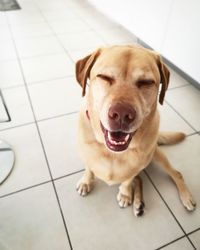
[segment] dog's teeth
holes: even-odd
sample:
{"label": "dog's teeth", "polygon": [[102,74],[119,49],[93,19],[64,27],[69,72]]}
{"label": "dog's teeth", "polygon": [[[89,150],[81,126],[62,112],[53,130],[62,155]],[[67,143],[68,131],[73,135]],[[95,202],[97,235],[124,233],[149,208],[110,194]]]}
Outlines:
{"label": "dog's teeth", "polygon": [[111,136],[109,131],[108,133],[108,137],[109,141],[112,141]]}
{"label": "dog's teeth", "polygon": [[125,138],[125,142],[127,142],[130,136],[128,133],[127,136]]}
{"label": "dog's teeth", "polygon": [[128,133],[124,139],[124,141],[116,141],[111,138],[111,135],[109,131],[108,132],[108,140],[109,140],[111,144],[116,145],[122,145],[126,144],[126,143],[128,140],[130,136]]}
{"label": "dog's teeth", "polygon": [[113,141],[111,137],[110,132],[108,132],[108,139],[112,144],[116,145],[118,144],[114,141]]}

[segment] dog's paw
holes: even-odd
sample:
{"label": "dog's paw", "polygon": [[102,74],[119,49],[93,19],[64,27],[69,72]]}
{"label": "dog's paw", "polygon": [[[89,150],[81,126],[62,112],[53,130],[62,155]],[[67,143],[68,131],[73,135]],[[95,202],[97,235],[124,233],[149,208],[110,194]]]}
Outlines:
{"label": "dog's paw", "polygon": [[76,189],[79,194],[79,195],[84,196],[85,196],[92,190],[93,186],[93,185],[92,183],[88,184],[90,183],[86,183],[82,182],[82,178],[77,184]]}
{"label": "dog's paw", "polygon": [[183,192],[180,196],[182,202],[184,206],[188,211],[192,211],[195,210],[196,206],[196,201],[195,203],[194,199],[189,191],[184,191],[186,192]]}
{"label": "dog's paw", "polygon": [[117,200],[120,207],[121,208],[125,208],[130,205],[132,204],[132,198],[133,197],[129,196],[123,194],[119,191],[118,195],[117,196]]}
{"label": "dog's paw", "polygon": [[143,201],[139,200],[141,201],[134,201],[133,208],[134,215],[137,217],[142,216],[144,213],[144,209],[145,205]]}

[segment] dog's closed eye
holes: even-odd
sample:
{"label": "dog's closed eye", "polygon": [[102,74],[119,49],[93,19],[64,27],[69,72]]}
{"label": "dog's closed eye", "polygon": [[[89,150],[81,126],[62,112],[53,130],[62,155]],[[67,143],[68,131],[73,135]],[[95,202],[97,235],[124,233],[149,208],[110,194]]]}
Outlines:
{"label": "dog's closed eye", "polygon": [[137,82],[137,84],[138,88],[145,87],[149,87],[155,84],[155,81],[152,79],[139,79]]}
{"label": "dog's closed eye", "polygon": [[103,80],[108,82],[109,84],[113,84],[114,80],[114,78],[110,76],[102,74],[98,74],[97,77]]}

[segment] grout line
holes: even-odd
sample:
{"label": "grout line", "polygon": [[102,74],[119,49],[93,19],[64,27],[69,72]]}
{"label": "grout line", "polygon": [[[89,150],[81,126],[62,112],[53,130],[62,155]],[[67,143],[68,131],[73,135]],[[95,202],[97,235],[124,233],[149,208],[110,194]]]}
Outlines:
{"label": "grout line", "polygon": [[65,79],[72,78],[76,75],[67,75],[69,76],[58,77],[44,80],[31,82],[27,83],[28,86],[30,86],[38,84],[43,84],[47,83],[51,81],[52,82],[53,81]]}
{"label": "grout line", "polygon": [[189,82],[188,83],[183,85],[170,88],[169,87],[167,91],[171,91],[172,90],[177,89],[188,86],[189,85],[191,85]]}
{"label": "grout line", "polygon": [[7,21],[11,34],[11,35],[13,41],[16,52],[19,65],[25,85],[25,87],[29,101],[32,111],[36,126],[38,132],[39,138],[42,148],[46,162],[51,179],[51,180],[55,194],[60,212],[63,222],[66,233],[68,239],[69,245],[71,250],[73,250],[72,244],[70,239],[69,234],[64,216],[61,205],[56,188],[51,171],[49,163],[45,149],[42,139],[41,135],[34,111],[33,105],[31,99],[29,91],[24,74],[21,62],[19,56],[15,41],[13,36],[9,21],[7,16]]}
{"label": "grout line", "polygon": [[184,235],[166,244],[161,246],[161,247],[155,249],[155,250],[159,250],[165,248],[165,247],[174,243],[180,240],[181,239],[186,238],[186,236]]}
{"label": "grout line", "polygon": [[187,234],[188,236],[198,231],[200,231],[200,228],[198,228],[188,233]]}
{"label": "grout line", "polygon": [[86,169],[82,169],[77,171],[76,171],[69,174],[67,174],[63,176],[58,177],[53,179],[55,181],[62,179],[66,177],[70,177],[69,176],[77,174],[82,172]]}
{"label": "grout line", "polygon": [[[74,75],[68,75],[66,76],[53,78],[44,80],[31,82],[27,83],[28,86],[30,86],[38,84],[43,84],[47,83],[51,81],[51,82],[53,81],[65,79],[67,80],[69,78],[73,78],[76,76]],[[2,90],[2,91],[6,91],[12,89],[20,88],[25,87],[25,86],[24,82],[23,84],[19,84],[11,86],[0,86]],[[19,61],[15,60],[16,61],[18,62]]]}
{"label": "grout line", "polygon": [[68,113],[67,113],[55,116],[41,119],[37,120],[37,122],[41,122],[54,119],[57,118],[63,117],[75,114],[76,114],[80,111],[73,111]]}
{"label": "grout line", "polygon": [[[53,81],[65,79],[67,80],[69,78],[73,78],[76,76],[74,75],[68,75],[66,76],[53,78],[44,80],[31,82],[27,83],[28,86],[30,86],[38,84],[48,84],[48,82],[52,82]],[[24,87],[25,87],[25,84],[19,84],[17,85],[16,85],[4,87],[0,88],[3,90],[1,91],[4,91],[17,88]]]}
{"label": "grout line", "polygon": [[[80,111],[73,111],[71,112],[55,116],[50,117],[37,120],[37,124],[39,122],[41,122],[54,119],[62,117],[69,116],[75,114],[76,114]],[[0,127],[0,132],[2,131],[6,131],[12,129],[25,126],[29,125],[33,124],[32,125],[36,123],[35,121],[31,122],[30,122],[14,126],[12,126],[5,128],[1,129]]]}
{"label": "grout line", "polygon": [[4,91],[6,91],[12,89],[20,88],[24,87],[24,83],[22,84],[20,84],[8,86],[3,87],[5,86],[1,86],[1,90]]}
{"label": "grout line", "polygon": [[35,124],[34,120],[33,122],[30,122],[18,125],[12,126],[5,128],[1,129],[0,127],[0,133],[2,131],[6,131],[12,129],[25,126],[33,124]]}
{"label": "grout line", "polygon": [[47,181],[45,181],[38,184],[37,184],[23,188],[24,189],[20,189],[16,191],[14,191],[10,193],[5,194],[0,196],[0,199],[3,198],[10,196],[14,194],[16,194],[22,192],[26,190],[28,190],[32,188],[36,187],[49,183],[51,183],[51,180]]}
{"label": "grout line", "polygon": [[195,133],[191,133],[187,135],[185,136],[188,137],[195,135],[198,135],[200,133],[197,132],[193,132]]}
{"label": "grout line", "polygon": [[170,105],[170,107],[174,112],[175,110],[175,113],[179,115],[192,129],[196,132],[198,131],[183,117],[170,103],[166,100],[164,101],[166,102],[169,107]]}
{"label": "grout line", "polygon": [[54,179],[46,181],[30,186],[14,191],[13,192],[2,195],[0,195],[0,199],[3,198],[13,195],[17,193],[19,193],[30,189],[33,188],[40,186],[41,186],[48,183],[52,183],[52,181],[56,181],[67,177],[70,176],[83,172],[86,169],[83,169],[76,171],[62,176],[54,178]]}
{"label": "grout line", "polygon": [[[20,56],[20,60],[24,61],[29,60],[33,58],[33,59],[36,58],[45,57],[49,57],[55,55],[64,55],[67,53],[64,51],[60,51],[62,52],[52,52],[45,54],[37,54],[30,56]],[[56,39],[55,35],[51,36],[54,37]]]}
{"label": "grout line", "polygon": [[184,234],[187,238],[193,247],[195,249],[196,249],[193,243],[190,239],[182,226],[169,206],[159,191],[151,178],[147,172],[147,171],[144,170],[145,173],[147,177],[151,183],[158,194],[166,206],[173,217],[181,229]]}
{"label": "grout line", "polygon": [[[17,61],[17,56],[16,58],[4,59],[0,59],[0,63],[4,63]],[[11,41],[12,41],[12,40],[11,39]]]}

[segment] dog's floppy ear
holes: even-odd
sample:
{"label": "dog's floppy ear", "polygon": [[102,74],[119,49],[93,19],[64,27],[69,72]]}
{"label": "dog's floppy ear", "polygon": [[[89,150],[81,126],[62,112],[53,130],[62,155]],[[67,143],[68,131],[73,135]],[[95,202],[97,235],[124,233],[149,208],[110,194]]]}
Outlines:
{"label": "dog's floppy ear", "polygon": [[162,106],[164,99],[166,90],[167,90],[169,84],[170,74],[170,73],[167,67],[162,61],[161,57],[159,55],[158,58],[158,64],[160,75],[160,80],[161,78],[160,83],[162,84],[161,91],[159,97],[159,102]]}
{"label": "dog's floppy ear", "polygon": [[87,78],[89,78],[90,72],[97,58],[100,54],[100,49],[82,59],[81,59],[76,62],[76,78],[79,84],[81,85],[82,89],[82,96],[84,96],[86,91]]}

